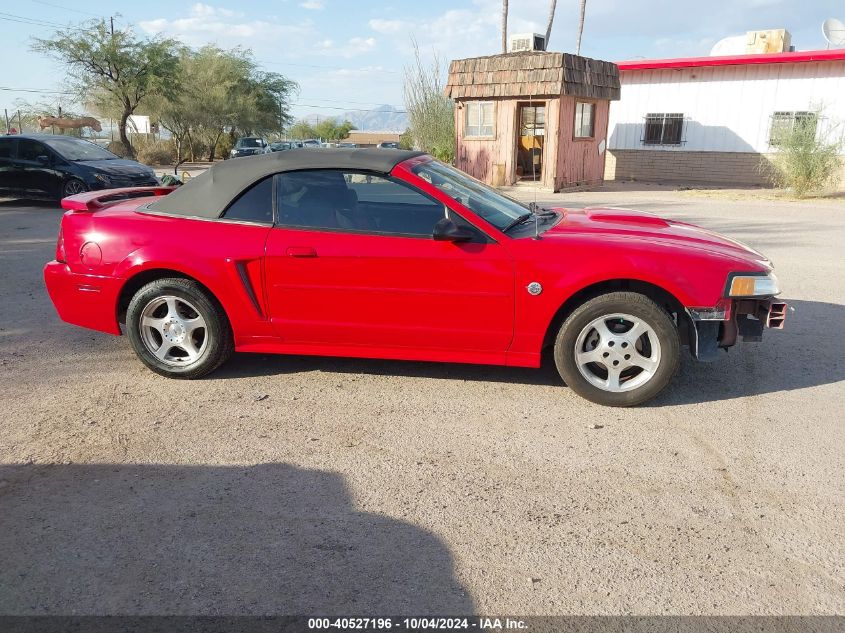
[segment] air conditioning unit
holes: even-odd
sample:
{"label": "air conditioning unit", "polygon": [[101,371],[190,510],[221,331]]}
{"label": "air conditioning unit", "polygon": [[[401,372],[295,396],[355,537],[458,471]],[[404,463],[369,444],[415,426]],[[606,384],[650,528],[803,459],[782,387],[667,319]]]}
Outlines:
{"label": "air conditioning unit", "polygon": [[532,33],[526,34],[515,34],[510,36],[509,45],[509,52],[536,51],[544,51],[546,42],[543,34]]}
{"label": "air conditioning unit", "polygon": [[791,35],[786,29],[772,29],[766,30],[748,31],[746,35],[746,54],[758,54],[777,53],[789,51],[791,46]]}

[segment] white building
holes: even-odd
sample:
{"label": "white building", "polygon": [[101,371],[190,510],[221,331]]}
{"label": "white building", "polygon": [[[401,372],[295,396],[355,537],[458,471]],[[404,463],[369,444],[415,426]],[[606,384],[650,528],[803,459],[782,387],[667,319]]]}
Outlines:
{"label": "white building", "polygon": [[620,62],[621,100],[613,103],[610,109],[608,150],[605,179],[668,180],[739,184],[763,184],[766,180],[761,164],[763,156],[774,151],[778,133],[797,123],[816,125],[819,133],[838,126],[838,133],[845,131],[845,49],[833,50],[752,54],[696,58]]}

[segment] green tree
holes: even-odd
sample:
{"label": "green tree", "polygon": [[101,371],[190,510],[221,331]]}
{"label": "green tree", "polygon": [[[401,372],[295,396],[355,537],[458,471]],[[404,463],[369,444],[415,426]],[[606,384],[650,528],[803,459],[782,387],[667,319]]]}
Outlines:
{"label": "green tree", "polygon": [[223,50],[213,46],[206,46],[197,51],[181,50],[178,66],[182,80],[179,93],[170,97],[161,96],[151,102],[149,110],[173,136],[178,161],[187,155],[194,161],[201,152],[206,152],[208,160],[214,160],[217,148],[227,132],[232,138],[242,135],[280,133],[290,121],[290,98],[298,88],[296,83],[276,73],[265,73],[258,69],[249,52],[241,49]]}
{"label": "green tree", "polygon": [[288,129],[287,134],[292,138],[301,140],[315,138],[319,136],[313,126],[305,120],[299,120]]}
{"label": "green tree", "polygon": [[409,127],[413,140],[413,145],[445,162],[453,162],[455,153],[454,110],[453,102],[444,95],[444,86],[441,73],[441,60],[435,52],[432,62],[427,63],[422,60],[418,44],[412,39],[414,51],[414,64],[405,68],[404,79],[404,99],[409,121]]}
{"label": "green tree", "polygon": [[48,39],[36,38],[32,46],[33,50],[52,56],[65,64],[76,89],[83,98],[94,95],[103,102],[107,102],[118,111],[120,139],[129,156],[135,154],[126,132],[127,120],[145,100],[155,95],[172,96],[177,92],[178,65],[177,46],[175,40],[162,38],[142,39],[129,30],[117,31],[112,34],[103,21],[88,23],[86,27],[61,30]]}
{"label": "green tree", "polygon": [[344,139],[348,137],[350,131],[357,128],[349,121],[345,119],[342,123],[338,123],[336,119],[330,118],[319,122],[314,127],[315,135],[327,141],[335,141]]}

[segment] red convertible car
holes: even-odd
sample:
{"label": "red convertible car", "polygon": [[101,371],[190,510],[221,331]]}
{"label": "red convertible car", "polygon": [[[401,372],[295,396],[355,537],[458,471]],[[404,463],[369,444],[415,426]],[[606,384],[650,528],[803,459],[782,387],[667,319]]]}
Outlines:
{"label": "red convertible car", "polygon": [[127,333],[139,359],[155,372],[175,378],[197,378],[215,370],[235,351],[476,363],[539,367],[544,350],[551,350],[564,382],[583,397],[605,405],[626,406],[645,402],[664,388],[678,367],[681,348],[686,345],[696,359],[710,360],[739,339],[760,341],[764,327],[783,327],[786,305],[773,300],[780,290],[770,262],[755,250],[702,228],[636,211],[612,208],[544,209],[524,205],[420,152],[378,149],[298,149],[218,164],[180,188],[134,188],[86,193],[66,198],[55,260],[45,266],[46,285],[60,317],[70,323],[114,334]]}

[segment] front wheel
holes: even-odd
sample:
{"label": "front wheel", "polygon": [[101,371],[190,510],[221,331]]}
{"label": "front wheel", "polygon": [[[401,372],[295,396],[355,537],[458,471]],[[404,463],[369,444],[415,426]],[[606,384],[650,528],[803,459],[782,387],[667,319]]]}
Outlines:
{"label": "front wheel", "polygon": [[233,351],[233,339],[230,325],[224,312],[217,302],[195,281],[178,278],[167,278],[154,281],[144,286],[134,295],[127,309],[126,327],[135,352],[142,362],[155,372],[168,377],[188,379],[201,377],[213,371],[229,358]]}
{"label": "front wheel", "polygon": [[88,188],[83,181],[77,178],[70,178],[64,182],[62,186],[62,198],[64,198],[79,194],[88,191]]}
{"label": "front wheel", "polygon": [[646,296],[630,292],[614,292],[594,298],[579,307],[563,322],[555,342],[554,355],[557,368],[567,385],[582,397],[605,406],[634,406],[654,398],[669,382],[677,369],[680,358],[680,343],[677,328],[667,312]]}

